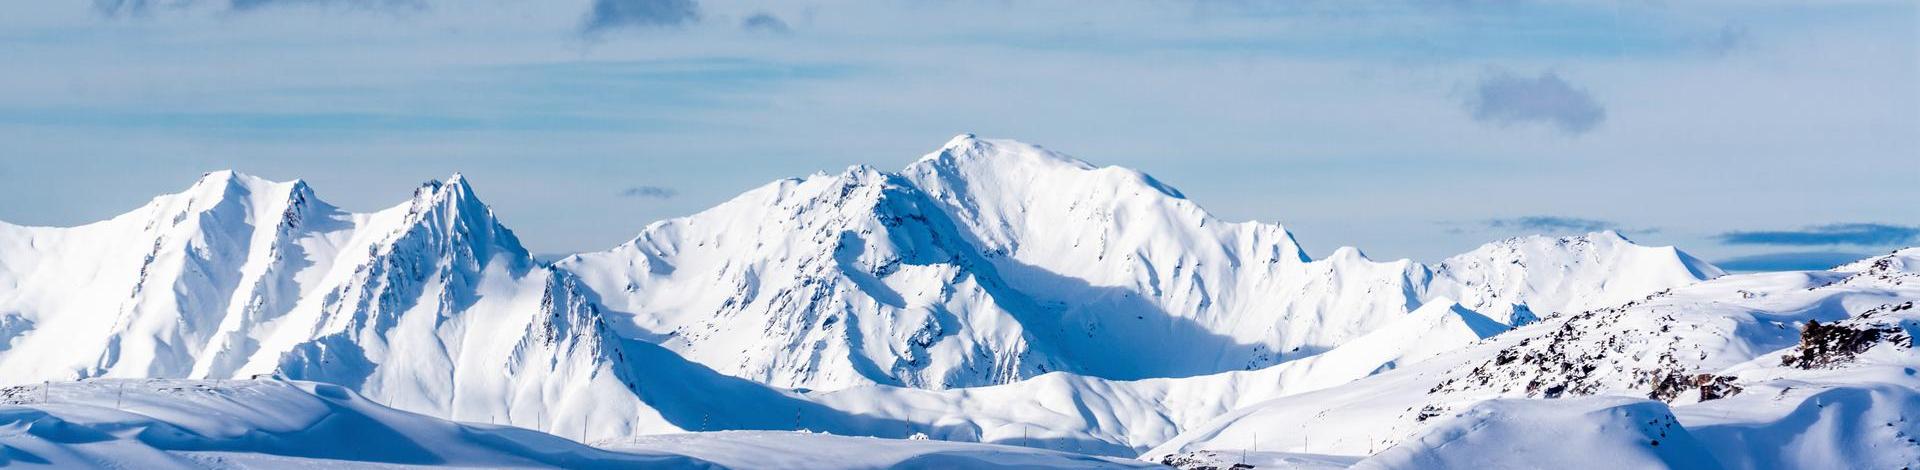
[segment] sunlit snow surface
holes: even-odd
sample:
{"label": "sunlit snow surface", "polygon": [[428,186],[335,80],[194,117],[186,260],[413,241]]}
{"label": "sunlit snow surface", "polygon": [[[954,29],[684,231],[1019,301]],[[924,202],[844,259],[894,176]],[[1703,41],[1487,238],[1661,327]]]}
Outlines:
{"label": "sunlit snow surface", "polygon": [[755,469],[861,468],[964,468],[990,466],[1063,469],[1153,467],[1145,462],[1020,447],[918,440],[836,436],[799,432],[724,432],[653,436],[602,441],[597,448],[552,435],[509,426],[451,422],[386,408],[335,385],[271,380],[228,381],[105,379],[81,382],[7,388],[0,410],[0,465],[78,468],[398,468],[428,466],[539,468],[732,468]]}
{"label": "sunlit snow surface", "polygon": [[[1240,408],[1147,452],[1149,458],[1208,449],[1258,448],[1371,457],[1362,466],[1398,468],[1571,467],[1597,468],[1621,458],[1643,467],[1700,468],[1702,460],[1730,468],[1900,468],[1920,462],[1920,357],[1910,345],[1920,321],[1920,249],[1909,249],[1827,271],[1737,275],[1674,290],[1630,305],[1541,322],[1415,365],[1336,387]],[[1783,356],[1795,354],[1801,330],[1809,319],[1859,328],[1875,327],[1903,331],[1904,337],[1877,342],[1854,358],[1811,369],[1783,366]],[[1742,390],[1729,397],[1703,401],[1697,390],[1686,390],[1667,403],[1646,400],[1658,387],[1644,379],[1664,371],[1727,376]],[[1556,400],[1538,399],[1558,385],[1569,391]]]}

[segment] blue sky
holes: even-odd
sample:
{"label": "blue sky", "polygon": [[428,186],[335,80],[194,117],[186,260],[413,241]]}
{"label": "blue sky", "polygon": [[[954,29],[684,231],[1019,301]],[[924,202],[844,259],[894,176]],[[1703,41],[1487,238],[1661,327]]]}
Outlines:
{"label": "blue sky", "polygon": [[74,225],[124,212],[156,194],[181,190],[203,171],[231,168],[276,179],[305,178],[330,202],[361,211],[398,203],[418,182],[462,171],[533,250],[550,253],[603,249],[627,240],[649,221],[693,213],[767,181],[861,164],[897,169],[962,131],[1039,143],[1092,161],[1147,170],[1223,217],[1285,223],[1317,255],[1351,244],[1378,258],[1436,259],[1506,235],[1613,228],[1643,242],[1676,245],[1709,259],[1778,267],[1920,244],[1920,184],[1920,6],[1911,1],[1357,1],[1146,0],[1113,2],[950,0],[733,2],[709,0],[106,0],[89,2],[23,2],[0,17],[0,154],[0,220],[33,225]]}

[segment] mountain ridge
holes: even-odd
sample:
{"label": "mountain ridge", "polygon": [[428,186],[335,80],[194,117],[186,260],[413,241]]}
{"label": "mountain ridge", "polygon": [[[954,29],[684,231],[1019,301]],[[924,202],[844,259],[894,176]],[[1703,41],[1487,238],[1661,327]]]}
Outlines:
{"label": "mountain ridge", "polygon": [[[1135,453],[1246,400],[1321,389],[1418,362],[1523,323],[1716,276],[1719,270],[1670,248],[1642,247],[1613,233],[1516,239],[1430,266],[1408,260],[1377,262],[1350,248],[1313,260],[1282,225],[1218,220],[1174,188],[1138,171],[1092,164],[1036,145],[961,136],[896,173],[863,166],[769,183],[695,215],[655,222],[621,246],[540,264],[459,174],[421,185],[407,201],[373,213],[352,213],[328,204],[302,181],[272,182],[229,171],[208,173],[189,190],[104,222],[68,228],[0,227],[0,381],[18,383],[98,377],[235,378],[269,375],[337,383],[388,406],[441,417],[603,435],[708,429],[710,417],[737,429],[785,429],[804,420],[716,410],[713,395],[807,415],[806,426],[854,434],[917,425],[934,435],[1005,441],[1016,431],[992,423],[1034,411],[959,397],[1055,387],[1044,393],[1122,393],[1102,402],[1127,416],[1083,430],[1053,429],[1054,438],[1119,454]],[[1152,404],[1175,395],[1211,404],[1187,410]],[[123,292],[131,300],[95,299],[85,292]],[[83,244],[115,247],[95,254],[72,249]],[[1200,398],[1244,388],[1244,398]],[[101,349],[54,347],[56,343],[101,344]]]}

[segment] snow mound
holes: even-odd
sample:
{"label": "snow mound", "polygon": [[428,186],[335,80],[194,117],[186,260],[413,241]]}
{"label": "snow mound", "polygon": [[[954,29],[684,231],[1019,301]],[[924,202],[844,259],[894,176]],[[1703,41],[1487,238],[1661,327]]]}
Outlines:
{"label": "snow mound", "polygon": [[339,386],[308,382],[115,379],[12,387],[1,390],[0,421],[0,457],[5,463],[77,468],[206,468],[230,461],[265,467],[306,466],[372,466],[378,464],[421,466],[612,468],[652,467],[719,468],[697,458],[662,452],[619,453],[600,450],[543,433],[513,427],[455,423],[383,407]]}
{"label": "snow mound", "polygon": [[1155,467],[1139,461],[1019,447],[918,439],[884,439],[795,432],[738,431],[664,435],[600,440],[595,447],[521,427],[452,422],[387,408],[336,385],[274,380],[215,381],[195,380],[104,379],[0,388],[0,442],[0,466],[24,465],[69,468],[308,468],[471,467],[498,468],[720,468],[743,469],[1018,468],[1071,469]]}
{"label": "snow mound", "polygon": [[1721,467],[1705,447],[1684,428],[1662,402],[1615,398],[1583,398],[1550,401],[1532,400],[1497,400],[1482,402],[1412,438],[1354,465],[1354,469],[1474,469],[1497,468],[1591,468],[1602,462],[1610,468],[1637,468],[1704,469]]}
{"label": "snow mound", "polygon": [[815,469],[980,468],[1083,469],[1164,468],[1136,460],[1088,455],[1023,447],[932,440],[888,439],[799,432],[752,431],[723,431],[719,432],[646,436],[635,440],[602,442],[603,447],[617,451],[638,450],[644,453],[669,452],[687,455],[737,469]]}

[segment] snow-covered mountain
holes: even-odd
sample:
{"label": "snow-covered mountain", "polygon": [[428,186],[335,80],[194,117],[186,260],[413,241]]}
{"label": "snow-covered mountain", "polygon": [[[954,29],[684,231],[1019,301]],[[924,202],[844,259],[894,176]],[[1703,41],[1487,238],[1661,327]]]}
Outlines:
{"label": "snow-covered mountain", "polygon": [[[1325,260],[1312,260],[1279,224],[1221,222],[1171,187],[1137,171],[1094,165],[1032,145],[960,136],[896,174],[865,167],[774,182],[700,214],[650,225],[636,239],[610,251],[573,256],[557,265],[578,274],[610,310],[631,321],[619,325],[624,335],[651,339],[718,371],[778,386],[828,390],[872,383],[922,388],[948,388],[1010,383],[1053,370],[1113,379],[1190,376],[1256,368],[1312,356],[1386,326],[1436,298],[1462,299],[1467,307],[1505,324],[1603,305],[1720,275],[1719,269],[1670,248],[1642,247],[1609,232],[1568,239],[1534,237],[1497,242],[1431,268],[1411,261],[1374,262],[1353,249],[1341,249]],[[1113,345],[1126,345],[1130,354],[1114,355]]]}
{"label": "snow-covered mountain", "polygon": [[404,204],[372,214],[351,214],[320,201],[303,182],[275,183],[227,171],[208,174],[186,192],[159,197],[140,209],[108,221],[72,228],[0,226],[0,321],[7,337],[0,355],[0,375],[8,384],[99,377],[236,378],[275,374],[341,384],[389,405],[443,417],[549,427],[584,418],[590,408],[620,415],[606,426],[623,430],[656,421],[630,392],[618,339],[570,275],[539,266],[459,176],[424,185]]}
{"label": "snow-covered mountain", "polygon": [[269,374],[333,383],[388,406],[443,418],[514,425],[587,439],[690,430],[806,428],[844,434],[997,442],[1130,457],[1250,404],[1337,387],[1379,373],[1426,364],[1538,319],[1548,324],[1722,275],[1718,269],[1669,247],[1641,247],[1610,231],[1569,238],[1530,237],[1499,241],[1431,266],[1405,260],[1376,263],[1350,247],[1313,260],[1279,224],[1221,222],[1166,184],[1133,170],[1093,165],[1032,145],[962,136],[896,173],[864,167],[771,183],[697,215],[652,224],[628,244],[542,266],[459,176],[421,186],[405,203],[360,215],[326,204],[304,182],[273,182],[230,172],[209,173],[190,188],[113,219],[68,229],[0,224],[0,383],[23,384],[102,377],[240,379]]}

